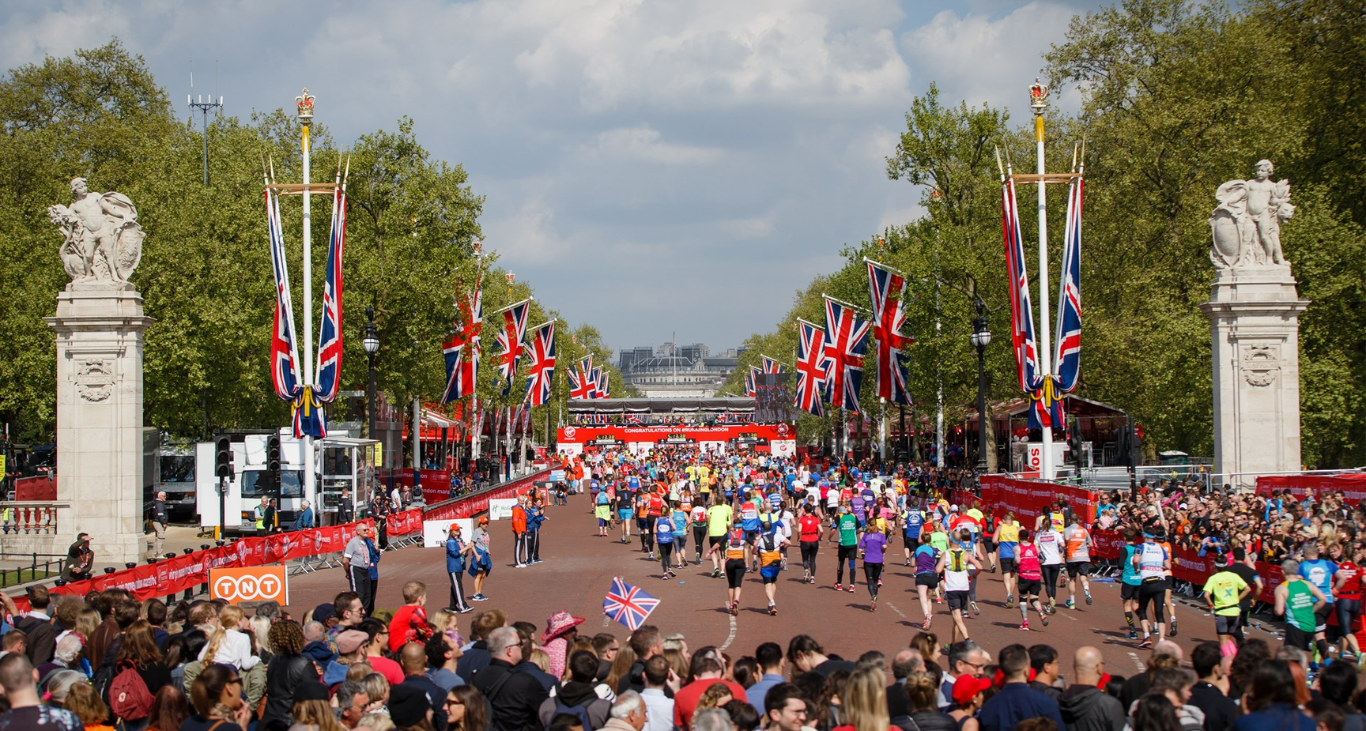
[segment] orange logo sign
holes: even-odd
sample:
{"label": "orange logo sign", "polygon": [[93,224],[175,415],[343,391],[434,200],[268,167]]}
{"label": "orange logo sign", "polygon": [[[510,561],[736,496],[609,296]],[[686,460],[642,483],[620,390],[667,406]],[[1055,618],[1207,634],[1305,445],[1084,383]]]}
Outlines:
{"label": "orange logo sign", "polygon": [[282,565],[247,568],[225,568],[211,569],[209,575],[210,599],[221,599],[230,603],[251,602],[274,600],[283,605],[288,605],[287,573]]}

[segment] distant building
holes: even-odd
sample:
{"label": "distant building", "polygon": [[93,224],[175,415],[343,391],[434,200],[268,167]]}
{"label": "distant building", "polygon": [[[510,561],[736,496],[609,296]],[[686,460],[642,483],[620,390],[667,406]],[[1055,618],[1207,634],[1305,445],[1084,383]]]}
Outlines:
{"label": "distant building", "polygon": [[737,351],[733,349],[726,351],[726,357],[709,357],[710,349],[704,344],[677,345],[671,341],[656,348],[644,346],[620,351],[618,367],[624,381],[645,398],[702,398],[716,396],[721,385],[736,368]]}

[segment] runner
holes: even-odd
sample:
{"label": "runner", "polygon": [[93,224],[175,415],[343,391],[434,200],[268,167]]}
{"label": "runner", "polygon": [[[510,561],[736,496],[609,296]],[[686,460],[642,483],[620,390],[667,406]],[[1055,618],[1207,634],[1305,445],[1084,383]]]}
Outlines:
{"label": "runner", "polygon": [[884,556],[887,545],[886,534],[871,527],[863,533],[858,542],[858,553],[863,562],[866,583],[871,599],[870,611],[877,611],[878,588],[882,585],[881,576],[884,566]]}
{"label": "runner", "polygon": [[1062,553],[1063,539],[1061,532],[1051,522],[1046,525],[1045,529],[1037,534],[1035,540],[1038,549],[1042,567],[1042,585],[1048,596],[1048,611],[1051,615],[1056,612],[1056,594],[1060,577],[1064,566]]}
{"label": "runner", "polygon": [[966,528],[961,528],[956,537],[956,541],[945,555],[941,556],[936,569],[943,573],[947,602],[954,625],[952,642],[958,642],[960,638],[964,640],[969,638],[964,618],[970,603],[972,604],[970,591],[971,583],[970,574],[974,568],[980,572],[982,565],[978,557],[964,546],[972,541],[971,531]]}
{"label": "runner", "polygon": [[725,502],[724,495],[713,492],[714,503],[707,511],[708,539],[709,551],[713,564],[712,578],[719,578],[722,574],[721,570],[722,560],[721,546],[725,544],[726,536],[732,521],[733,512],[729,504]]}
{"label": "runner", "polygon": [[618,481],[613,483],[615,490],[615,496],[619,519],[621,523],[621,543],[628,544],[631,535],[630,527],[634,512],[632,507],[633,502],[625,483]]}
{"label": "runner", "polygon": [[855,590],[855,566],[858,538],[858,527],[856,519],[852,514],[848,503],[842,503],[839,513],[831,523],[828,539],[838,546],[837,561],[837,579],[834,585],[835,591],[840,591],[842,587],[844,567],[847,560],[850,577],[848,591],[852,594]]}
{"label": "runner", "polygon": [[727,610],[732,616],[737,615],[743,580],[750,560],[751,545],[744,530],[738,526],[730,527],[723,537],[723,543],[713,545],[710,550],[715,557],[725,553],[725,575],[727,579]]}
{"label": "runner", "polygon": [[[745,532],[745,539],[748,544],[753,544],[759,533],[760,525],[758,506],[752,487],[747,485],[743,491],[744,497],[739,509],[739,520],[740,526]],[[757,565],[757,557],[752,557],[755,561]],[[758,569],[755,564],[751,569]]]}
{"label": "runner", "polygon": [[906,496],[905,501],[905,508],[902,513],[901,520],[903,539],[904,565],[910,566],[913,552],[917,549],[920,542],[920,537],[923,525],[923,514],[919,507],[919,500]]}
{"label": "runner", "polygon": [[598,537],[608,537],[608,528],[611,521],[611,499],[606,490],[598,490],[593,498],[595,505],[595,515],[598,521]]}
{"label": "runner", "polygon": [[675,567],[681,569],[686,567],[686,552],[689,529],[688,523],[691,510],[691,499],[686,490],[680,492],[680,500],[673,503],[668,514],[672,522],[674,543]]}
{"label": "runner", "polygon": [[1037,545],[1031,539],[1031,534],[1028,529],[1020,528],[1018,534],[1019,541],[1017,549],[1019,608],[1022,619],[1020,630],[1030,631],[1027,612],[1031,603],[1038,612],[1042,626],[1048,626],[1048,617],[1039,599],[1041,582],[1043,577]]}
{"label": "runner", "polygon": [[1120,594],[1128,630],[1127,639],[1137,640],[1138,636],[1134,618],[1138,608],[1138,597],[1142,580],[1138,571],[1137,557],[1141,544],[1136,544],[1139,535],[1135,529],[1129,528],[1122,533],[1125,541],[1121,557],[1121,565]]}
{"label": "runner", "polygon": [[1163,613],[1165,606],[1166,577],[1170,569],[1170,553],[1155,541],[1160,537],[1165,538],[1160,525],[1153,525],[1152,529],[1160,533],[1144,533],[1144,541],[1139,547],[1132,560],[1138,568],[1141,582],[1138,593],[1138,614],[1143,631],[1143,638],[1138,647],[1149,647],[1153,645],[1150,638],[1152,626],[1148,620],[1147,608],[1149,603],[1154,603],[1155,622],[1158,634],[1158,642],[1165,641],[1166,625],[1163,618]]}
{"label": "runner", "polygon": [[1339,568],[1334,562],[1320,557],[1319,544],[1310,542],[1303,549],[1304,560],[1299,564],[1299,574],[1314,586],[1324,598],[1324,604],[1315,608],[1315,646],[1320,662],[1326,664],[1329,659],[1329,649],[1326,637],[1328,616],[1333,612],[1334,599],[1331,592],[1333,577]]}
{"label": "runner", "polygon": [[804,570],[804,583],[812,584],[816,583],[816,559],[819,549],[821,522],[816,515],[816,506],[808,502],[802,509],[804,515],[798,520],[800,547]]}
{"label": "runner", "polygon": [[671,516],[671,508],[665,504],[661,511],[661,515],[654,519],[654,525],[655,541],[659,550],[660,562],[663,569],[662,579],[667,580],[676,576],[672,570],[671,562],[674,545],[674,526]]}
{"label": "runner", "polygon": [[[1338,565],[1333,590],[1335,597],[1335,607],[1339,628],[1354,628],[1360,612],[1360,606],[1362,586],[1362,564],[1366,562],[1366,548],[1357,546],[1351,549],[1354,555],[1345,559]],[[1345,657],[1349,654],[1354,658],[1361,654],[1355,632],[1351,631],[1342,631],[1342,643],[1340,655]]]}
{"label": "runner", "polygon": [[1278,585],[1274,592],[1274,611],[1277,616],[1284,616],[1287,625],[1284,641],[1284,646],[1293,647],[1308,652],[1316,627],[1316,614],[1319,607],[1326,605],[1326,599],[1319,589],[1300,575],[1300,563],[1292,559],[1286,559],[1281,565],[1285,581]]}
{"label": "runner", "polygon": [[1085,601],[1088,606],[1093,604],[1089,583],[1092,538],[1089,531],[1082,525],[1078,516],[1074,513],[1070,513],[1070,524],[1064,531],[1067,578],[1069,595],[1065,606],[1070,609],[1076,609],[1077,584],[1081,584],[1084,594]]}
{"label": "runner", "polygon": [[921,628],[928,631],[932,622],[932,613],[930,597],[931,592],[937,590],[939,583],[938,566],[941,552],[931,544],[929,533],[922,533],[919,546],[914,553],[914,558],[916,569],[915,581],[924,619]]}
{"label": "runner", "polygon": [[1216,573],[1210,576],[1203,588],[1203,596],[1208,606],[1215,617],[1215,628],[1222,655],[1229,658],[1237,654],[1235,635],[1239,621],[1241,601],[1251,594],[1252,588],[1236,573],[1229,570],[1229,555],[1221,553],[1215,556]]}
{"label": "runner", "polygon": [[[783,567],[782,551],[789,542],[779,523],[770,523],[757,539],[757,553],[759,554],[760,574],[768,601],[768,611],[770,615],[776,615],[776,588],[779,575]],[[737,603],[739,595],[737,591],[736,597]]]}
{"label": "runner", "polygon": [[1017,557],[1020,527],[1012,512],[1007,512],[1002,521],[998,524],[996,533],[997,551],[997,561],[1002,573],[1002,578],[1006,593],[1005,608],[1013,608],[1018,582]]}
{"label": "runner", "polygon": [[708,510],[707,506],[709,491],[699,492],[697,502],[692,506],[689,517],[695,549],[694,565],[700,565],[703,553],[706,547],[708,532]]}

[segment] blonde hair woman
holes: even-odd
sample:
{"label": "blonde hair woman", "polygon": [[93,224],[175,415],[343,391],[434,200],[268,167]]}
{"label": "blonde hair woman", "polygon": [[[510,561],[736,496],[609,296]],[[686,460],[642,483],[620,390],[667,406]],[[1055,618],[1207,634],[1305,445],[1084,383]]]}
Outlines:
{"label": "blonde hair woman", "polygon": [[890,724],[886,696],[886,681],[884,671],[879,667],[868,667],[857,670],[850,676],[841,699],[847,724],[842,726],[836,727],[836,731],[888,731]]}
{"label": "blonde hair woman", "polygon": [[201,652],[198,659],[206,663],[216,663],[230,665],[241,671],[249,670],[260,662],[260,658],[252,654],[251,639],[243,632],[237,629],[243,618],[243,611],[235,605],[226,605],[219,613],[220,626]]}

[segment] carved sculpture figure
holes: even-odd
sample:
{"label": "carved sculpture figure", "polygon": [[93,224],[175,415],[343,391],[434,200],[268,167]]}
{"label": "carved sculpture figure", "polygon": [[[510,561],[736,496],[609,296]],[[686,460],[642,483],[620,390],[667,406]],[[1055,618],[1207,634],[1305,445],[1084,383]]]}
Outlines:
{"label": "carved sculpture figure", "polygon": [[72,179],[71,188],[75,200],[70,206],[54,205],[48,208],[48,216],[62,232],[64,239],[59,251],[66,271],[74,282],[126,282],[140,261],[144,233],[137,219],[137,211],[128,197],[118,192],[94,193],[88,191],[85,178]]}
{"label": "carved sculpture figure", "polygon": [[1275,168],[1269,160],[1261,160],[1256,164],[1254,178],[1250,180],[1232,180],[1220,185],[1215,194],[1219,204],[1209,219],[1213,241],[1210,257],[1216,268],[1272,266],[1286,266],[1280,242],[1280,224],[1292,217],[1295,207],[1289,203],[1290,193],[1289,180],[1271,181],[1270,176]]}

